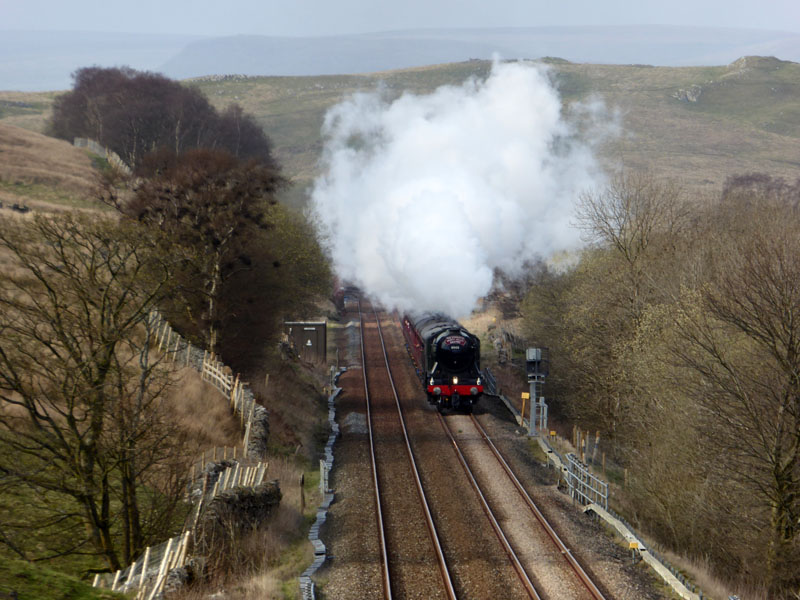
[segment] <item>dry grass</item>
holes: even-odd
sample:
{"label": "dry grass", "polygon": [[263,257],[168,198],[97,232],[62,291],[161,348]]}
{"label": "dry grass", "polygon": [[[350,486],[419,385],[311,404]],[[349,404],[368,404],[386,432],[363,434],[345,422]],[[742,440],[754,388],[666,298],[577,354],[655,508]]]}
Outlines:
{"label": "dry grass", "polygon": [[742,598],[747,598],[751,600],[767,600],[767,591],[754,589],[733,589],[720,579],[711,574],[710,565],[705,561],[690,560],[666,550],[663,555],[671,564],[688,575],[692,581],[702,589],[704,596],[716,599],[726,599],[735,594]]}
{"label": "dry grass", "polygon": [[268,477],[279,481],[283,496],[279,507],[269,521],[242,541],[241,554],[250,558],[238,563],[236,570],[204,585],[187,589],[176,595],[175,600],[198,600],[223,591],[226,600],[260,600],[281,599],[287,597],[287,591],[296,589],[298,573],[313,560],[313,549],[304,537],[307,516],[319,502],[318,494],[310,492],[308,483],[305,488],[305,501],[301,497],[300,478],[303,470],[290,458],[271,460]]}
{"label": "dry grass", "polygon": [[324,375],[316,372],[313,368],[275,358],[269,366],[270,377],[268,386],[261,378],[250,382],[250,386],[257,398],[261,399],[270,412],[270,451],[278,455],[291,456],[309,461],[315,458],[327,434],[326,416],[327,408],[320,390],[324,384]]}
{"label": "dry grass", "polygon": [[169,393],[168,401],[169,411],[182,432],[200,451],[216,447],[232,447],[242,444],[242,431],[239,421],[231,411],[228,399],[212,385],[202,380],[199,373],[191,368],[182,368],[178,374],[178,380]]}
{"label": "dry grass", "polygon": [[[556,83],[566,103],[600,98],[618,116],[623,135],[600,148],[601,161],[609,167],[646,168],[659,176],[674,177],[695,194],[718,189],[729,175],[760,171],[794,180],[798,168],[797,140],[800,135],[800,104],[797,93],[800,88],[800,65],[769,60],[715,67],[650,67],[638,65],[606,65],[563,63],[551,65]],[[296,184],[282,196],[285,202],[305,203],[305,189],[318,174],[322,139],[320,129],[326,109],[355,92],[375,89],[383,84],[390,93],[427,93],[443,84],[458,84],[470,76],[484,77],[490,67],[488,61],[471,61],[360,75],[335,75],[311,77],[250,77],[237,80],[215,81],[199,79],[187,83],[200,89],[218,109],[223,109],[235,101],[252,114],[273,140],[276,154],[287,174]],[[0,108],[4,101],[9,108],[0,113],[0,121],[35,131],[43,131],[55,93],[0,92]],[[684,102],[674,97],[675,92],[697,85],[704,90],[698,102]]]}
{"label": "dry grass", "polygon": [[0,200],[5,205],[16,203],[42,209],[50,209],[61,206],[74,207],[99,206],[91,200],[96,171],[86,151],[74,147],[69,143],[10,125],[0,120]]}

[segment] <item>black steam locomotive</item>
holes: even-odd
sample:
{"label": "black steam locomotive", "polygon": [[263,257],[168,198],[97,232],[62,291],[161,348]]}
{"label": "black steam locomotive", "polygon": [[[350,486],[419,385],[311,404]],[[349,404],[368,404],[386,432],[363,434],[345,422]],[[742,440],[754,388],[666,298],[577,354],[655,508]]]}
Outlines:
{"label": "black steam locomotive", "polygon": [[455,321],[445,316],[428,314],[419,317],[403,316],[402,327],[412,359],[425,389],[430,403],[435,404],[440,412],[447,408],[471,412],[473,407],[483,392],[480,369],[480,340]]}

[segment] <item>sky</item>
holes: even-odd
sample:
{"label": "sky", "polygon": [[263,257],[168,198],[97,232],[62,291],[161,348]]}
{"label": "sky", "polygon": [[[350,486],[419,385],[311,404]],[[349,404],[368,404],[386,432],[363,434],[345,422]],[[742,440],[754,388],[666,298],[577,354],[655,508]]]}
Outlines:
{"label": "sky", "polygon": [[143,0],[134,3],[112,0],[0,0],[0,30],[59,30],[225,36],[241,34],[283,36],[314,36],[425,28],[577,26],[590,25],[670,25],[764,29],[800,32],[800,0],[770,0],[737,2],[729,0],[675,0],[656,2],[637,0],[568,0],[558,3],[548,0],[411,0],[387,2],[373,0]]}

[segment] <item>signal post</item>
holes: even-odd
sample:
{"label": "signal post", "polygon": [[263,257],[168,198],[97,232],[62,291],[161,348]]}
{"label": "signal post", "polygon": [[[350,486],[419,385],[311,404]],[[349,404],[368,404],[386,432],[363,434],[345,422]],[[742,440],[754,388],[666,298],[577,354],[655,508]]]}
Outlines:
{"label": "signal post", "polygon": [[543,385],[546,377],[549,373],[549,361],[546,348],[527,348],[526,353],[526,369],[527,379],[530,386],[529,399],[530,397],[529,436],[538,436],[538,430],[547,430],[547,406],[542,395],[540,396],[539,391]]}

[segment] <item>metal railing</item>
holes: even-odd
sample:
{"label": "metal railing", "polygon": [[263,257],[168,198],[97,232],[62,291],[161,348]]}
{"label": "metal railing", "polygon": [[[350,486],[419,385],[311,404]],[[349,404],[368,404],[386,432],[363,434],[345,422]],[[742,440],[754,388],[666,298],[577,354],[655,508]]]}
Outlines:
{"label": "metal railing", "polygon": [[482,371],[482,376],[484,389],[484,393],[494,396],[498,395],[497,384],[495,376],[491,372],[488,367]]}
{"label": "metal railing", "polygon": [[602,480],[593,474],[588,466],[583,463],[571,452],[566,455],[567,463],[567,482],[569,493],[572,498],[578,500],[582,505],[594,503],[599,505],[608,510],[608,483]]}

